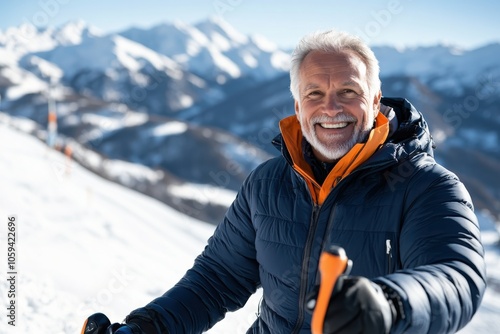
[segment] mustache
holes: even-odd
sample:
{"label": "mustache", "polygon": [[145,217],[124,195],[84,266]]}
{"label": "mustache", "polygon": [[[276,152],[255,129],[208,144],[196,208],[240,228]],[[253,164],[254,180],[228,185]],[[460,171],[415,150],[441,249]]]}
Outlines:
{"label": "mustache", "polygon": [[320,123],[330,123],[351,122],[357,122],[357,120],[354,116],[347,114],[343,113],[339,113],[333,117],[326,115],[322,115],[316,116],[311,119],[311,123],[315,124]]}

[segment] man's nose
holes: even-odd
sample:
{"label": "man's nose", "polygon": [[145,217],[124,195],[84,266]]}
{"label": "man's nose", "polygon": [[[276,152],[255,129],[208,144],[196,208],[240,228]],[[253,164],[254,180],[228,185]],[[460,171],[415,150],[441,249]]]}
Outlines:
{"label": "man's nose", "polygon": [[326,103],[327,101],[326,109],[329,113],[336,114],[342,111],[343,109],[342,103],[341,102],[339,98],[336,94],[329,94]]}

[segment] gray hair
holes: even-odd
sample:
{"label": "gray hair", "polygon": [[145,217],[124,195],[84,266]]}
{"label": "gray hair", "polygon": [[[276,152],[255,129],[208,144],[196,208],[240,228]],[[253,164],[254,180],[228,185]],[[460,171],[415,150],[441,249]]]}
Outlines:
{"label": "gray hair", "polygon": [[345,51],[351,51],[358,55],[367,67],[368,85],[371,94],[375,94],[380,90],[381,84],[379,76],[380,69],[378,61],[369,46],[358,37],[341,31],[329,30],[330,31],[318,32],[307,35],[301,39],[292,54],[291,60],[290,77],[290,90],[295,100],[299,100],[299,75],[300,67],[303,61],[308,54],[313,51],[319,51],[331,53],[337,53]]}

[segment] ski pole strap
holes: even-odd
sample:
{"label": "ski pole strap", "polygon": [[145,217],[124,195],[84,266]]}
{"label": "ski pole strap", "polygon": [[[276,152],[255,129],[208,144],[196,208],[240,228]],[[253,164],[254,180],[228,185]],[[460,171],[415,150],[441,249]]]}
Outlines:
{"label": "ski pole strap", "polygon": [[344,249],[338,246],[331,246],[328,250],[323,252],[320,257],[319,264],[319,269],[321,278],[320,283],[320,287],[312,317],[312,334],[323,334],[323,328],[326,314],[335,284],[339,276],[343,274],[348,268],[348,262],[349,262]]}

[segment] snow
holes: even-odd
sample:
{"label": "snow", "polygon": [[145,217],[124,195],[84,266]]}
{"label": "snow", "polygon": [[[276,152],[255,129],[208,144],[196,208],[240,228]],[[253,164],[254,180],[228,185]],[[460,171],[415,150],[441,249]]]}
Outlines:
{"label": "snow", "polygon": [[13,66],[15,65],[17,61],[17,57],[16,56],[13,52],[8,50],[4,48],[0,48],[0,68],[4,66]]}
{"label": "snow", "polygon": [[53,81],[61,79],[63,76],[63,71],[58,67],[56,65],[36,56],[31,56],[26,59],[26,63],[28,66],[37,68],[39,73],[46,78],[51,78]]}
{"label": "snow", "polygon": [[0,34],[0,45],[4,45],[7,49],[15,53],[17,57],[21,57],[27,53],[32,52],[37,52],[50,50],[59,45],[74,45],[79,44],[88,37],[94,37],[103,35],[98,29],[89,25],[80,19],[76,21],[70,22],[57,29],[52,28],[40,29],[36,27],[32,24],[27,22],[17,27],[10,27],[2,34]]}
{"label": "snow", "polygon": [[[446,91],[450,90],[450,93],[459,95],[464,86],[478,88],[483,80],[488,77],[491,70],[497,68],[499,63],[498,59],[498,55],[500,51],[500,43],[494,43],[483,47],[472,50],[460,50],[455,47],[447,45],[437,45],[433,46],[399,49],[387,46],[376,46],[372,49],[380,61],[381,75],[383,77],[397,75],[401,73],[418,78],[425,83],[430,83],[435,89]],[[435,78],[446,78],[438,81],[434,83]]]}
{"label": "snow", "polygon": [[174,196],[179,198],[188,199],[192,199],[204,204],[209,203],[220,204],[218,205],[229,206],[233,202],[236,196],[236,192],[217,187],[207,185],[199,184],[185,183],[181,185],[173,185],[168,187],[168,192]]}
{"label": "snow", "polygon": [[152,170],[152,169],[142,165],[120,160],[108,160],[104,162],[105,166],[104,165],[105,169],[110,171],[109,176],[120,180],[121,184],[131,185],[138,180],[147,180],[153,183],[160,181],[163,178],[164,174],[162,171]]}
{"label": "snow", "polygon": [[86,38],[91,37],[103,36],[105,34],[97,28],[89,25],[83,20],[79,20],[71,21],[67,23],[58,29],[55,33],[55,38],[59,43],[64,45],[79,44]]}
{"label": "snow", "polygon": [[257,35],[250,38],[238,32],[229,24],[220,18],[215,17],[191,26],[177,21],[172,24],[161,24],[148,30],[135,28],[122,32],[123,36],[145,45],[150,48],[175,60],[187,70],[217,81],[222,84],[228,80],[227,75],[233,78],[237,78],[243,75],[250,75],[256,78],[267,79],[286,71],[289,65],[289,55],[278,49],[276,45],[263,37]]}
{"label": "snow", "polygon": [[[226,81],[227,77],[236,78],[246,75],[251,75],[256,78],[267,79],[287,71],[289,67],[290,55],[278,49],[274,43],[259,35],[248,37],[234,29],[230,24],[217,16],[194,25],[189,25],[178,21],[173,24],[162,24],[148,30],[134,28],[121,33],[130,40],[112,35],[105,36],[81,20],[69,23],[59,28],[38,29],[27,23],[18,27],[11,27],[0,35],[0,63],[13,64],[16,60],[30,52],[46,51],[40,56],[54,63],[61,68],[67,79],[82,69],[104,70],[117,64],[134,72],[139,70],[147,62],[157,69],[163,69],[175,78],[180,79],[183,73],[179,68],[213,79],[222,73],[221,84]],[[383,77],[404,73],[414,77],[440,91],[448,91],[452,94],[459,95],[465,87],[479,89],[485,79],[490,80],[490,72],[498,66],[498,55],[500,51],[500,43],[495,43],[472,50],[462,50],[450,45],[439,45],[400,49],[393,47],[375,46],[373,50],[380,60]]]}
{"label": "snow", "polygon": [[152,135],[160,137],[173,135],[180,134],[184,133],[188,128],[187,124],[182,122],[176,121],[172,121],[156,126],[151,129]]}
{"label": "snow", "polygon": [[256,34],[251,36],[251,40],[257,47],[266,52],[272,53],[278,49],[277,45],[266,38],[266,37],[259,34]]}
{"label": "snow", "polygon": [[214,32],[211,37],[212,42],[214,46],[216,46],[219,50],[224,51],[226,51],[230,49],[231,48],[231,44],[230,41],[219,33],[218,32]]}
{"label": "snow", "polygon": [[176,78],[182,77],[182,73],[178,64],[168,57],[159,54],[141,44],[117,35],[106,35],[108,36],[90,38],[86,39],[81,43],[76,45],[60,45],[51,50],[46,52],[39,53],[36,55],[58,66],[63,71],[66,78],[72,78],[74,75],[83,70],[93,70],[104,72],[109,69],[126,69],[132,72],[137,72],[147,64],[158,70],[164,70]]}
{"label": "snow", "polygon": [[220,17],[214,16],[203,22],[198,23],[195,28],[197,28],[210,38],[216,33],[226,37],[231,40],[236,44],[244,44],[248,42],[248,38],[244,35],[238,31],[226,21]]}
{"label": "snow", "polygon": [[[131,71],[138,71],[143,66],[142,59],[146,60],[158,70],[162,69],[166,67],[170,68],[174,68],[178,65],[173,61],[164,56],[158,54],[152,50],[147,48],[142,45],[127,39],[120,36],[114,36],[113,38],[115,45],[115,49],[114,49],[116,56],[125,68],[127,68]],[[168,63],[168,67],[164,65]]]}
{"label": "snow", "polygon": [[231,59],[226,56],[218,49],[215,46],[211,45],[206,48],[201,50],[199,54],[192,58],[190,60],[189,66],[197,73],[201,72],[206,71],[206,64],[208,63],[214,65],[216,69],[224,73],[226,73],[233,78],[237,78],[241,76],[241,70]]}
{"label": "snow", "polygon": [[271,57],[271,63],[275,68],[284,72],[289,71],[290,67],[290,59],[291,59],[290,55],[284,52],[279,51],[274,53],[273,53]]}
{"label": "snow", "polygon": [[253,55],[248,52],[244,52],[242,55],[243,60],[244,62],[248,67],[255,68],[258,66],[258,62]]}
{"label": "snow", "polygon": [[[497,333],[500,326],[500,320],[498,316],[500,313],[500,306],[499,302],[500,294],[500,255],[499,232],[489,216],[485,213],[480,212],[477,214],[479,219],[482,233],[482,240],[485,247],[485,257],[487,265],[488,287],[479,310],[469,324],[462,330],[457,333],[462,334],[493,333]],[[496,282],[495,286],[490,282]]]}
{"label": "snow", "polygon": [[[0,323],[0,333],[78,333],[85,317],[97,311],[104,312],[114,321],[120,321],[131,311],[146,304],[172,286],[192,264],[195,256],[202,251],[215,227],[180,214],[159,202],[113,183],[107,182],[66,159],[63,155],[47,149],[44,144],[32,137],[19,133],[0,123],[0,166],[3,171],[0,176],[3,191],[0,195],[1,215],[5,221],[9,215],[17,215],[18,278],[17,291],[17,320],[15,329],[8,327],[5,316]],[[243,333],[255,318],[259,296],[255,295],[249,302],[247,308],[227,316],[225,320],[213,328],[209,333]],[[0,305],[7,306],[7,283],[3,264],[0,279]],[[1,235],[1,249],[6,250],[5,229]]]}
{"label": "snow", "polygon": [[191,107],[194,103],[194,101],[192,97],[188,95],[184,94],[182,94],[179,98],[179,103],[182,108],[187,108]]}
{"label": "snow", "polygon": [[145,123],[149,118],[149,117],[146,113],[134,112],[128,111],[123,122],[123,125],[132,127],[133,126],[137,126]]}
{"label": "snow", "polygon": [[[189,51],[196,52],[196,50],[190,48],[198,48],[203,45],[204,47],[210,43],[208,39],[204,34],[194,27],[183,22],[178,20],[173,21],[173,25],[178,31],[183,33],[186,38],[188,39],[188,54],[192,54]],[[190,41],[193,45],[189,45]]]}
{"label": "snow", "polygon": [[[0,182],[3,190],[0,194],[0,216],[5,221],[11,215],[17,215],[17,317],[15,330],[7,325],[5,316],[1,318],[0,333],[78,333],[86,316],[97,311],[105,313],[114,321],[121,321],[130,311],[147,303],[171,287],[192,264],[195,256],[201,252],[213,231],[213,226],[183,215],[155,200],[100,178],[82,168],[57,152],[50,150],[37,139],[9,128],[4,117],[0,119]],[[498,284],[490,284],[480,309],[472,321],[460,334],[495,333],[500,325],[499,313],[500,251],[497,245],[498,233],[489,217],[479,211],[483,242],[485,246],[489,280]],[[214,334],[244,333],[254,320],[261,294],[259,290],[242,310],[229,314],[208,333]],[[3,308],[8,302],[4,262],[0,271],[0,304]],[[208,198],[222,196],[192,185],[176,189],[186,194],[203,193]],[[6,224],[2,224],[0,249],[6,250]],[[117,174],[124,172],[130,166],[120,165],[116,170]]]}
{"label": "snow", "polygon": [[8,88],[5,96],[7,100],[15,100],[24,96],[31,93],[35,93],[46,92],[48,88],[48,84],[44,82],[37,77],[33,74],[17,67],[8,67],[2,69],[2,74],[10,79],[14,84]]}
{"label": "snow", "polygon": [[58,115],[65,117],[60,119],[64,126],[71,126],[86,124],[93,125],[89,131],[83,132],[79,135],[78,140],[79,142],[84,143],[91,141],[100,140],[106,135],[118,129],[123,128],[137,126],[145,123],[149,119],[148,115],[144,113],[134,112],[127,109],[127,107],[122,104],[114,104],[110,110],[102,109],[92,113],[77,113],[78,104],[62,104],[58,106]]}
{"label": "snow", "polygon": [[104,35],[97,28],[90,26],[82,20],[70,22],[57,29],[51,27],[40,29],[28,22],[26,22],[17,27],[10,27],[4,33],[0,32],[0,46],[3,46],[14,54],[19,58],[30,52],[37,52],[50,50],[59,45],[73,45],[80,44],[86,38],[100,36]]}
{"label": "snow", "polygon": [[11,27],[6,30],[2,37],[1,43],[9,50],[15,53],[19,57],[29,52],[49,50],[58,45],[51,35],[52,30],[46,31],[40,31],[33,25],[29,23],[25,23],[17,27]]}

